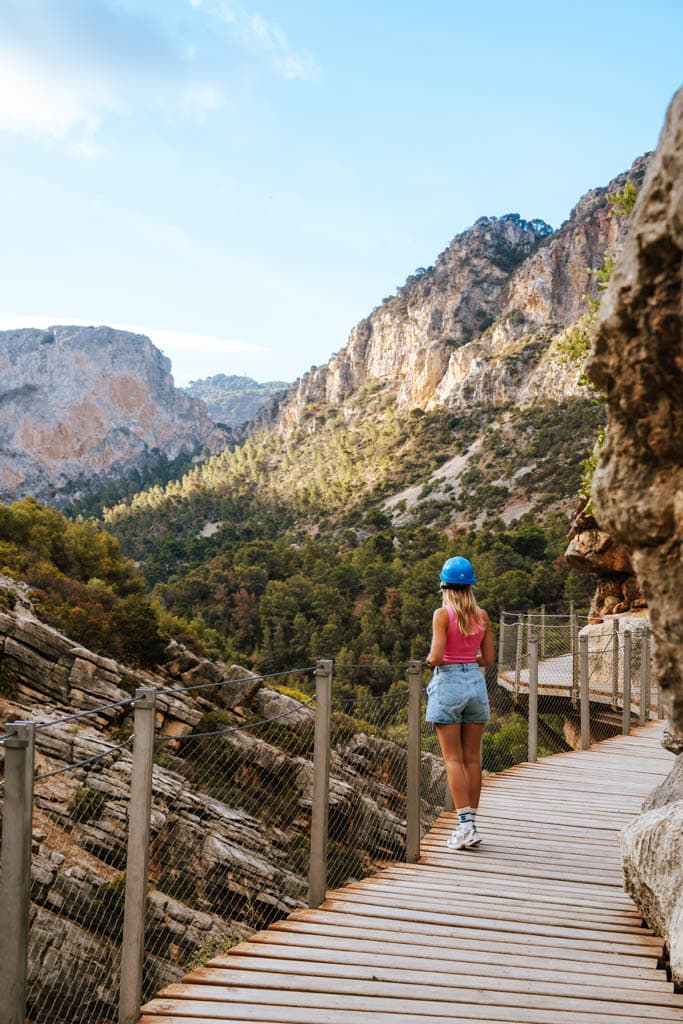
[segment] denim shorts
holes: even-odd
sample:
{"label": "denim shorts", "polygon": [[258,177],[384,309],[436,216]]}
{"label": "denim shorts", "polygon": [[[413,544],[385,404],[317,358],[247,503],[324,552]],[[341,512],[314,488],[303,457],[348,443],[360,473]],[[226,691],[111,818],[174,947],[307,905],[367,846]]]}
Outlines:
{"label": "denim shorts", "polygon": [[432,678],[427,687],[428,698],[425,721],[437,724],[486,723],[490,717],[490,710],[485,680],[477,664],[445,664],[435,668]]}

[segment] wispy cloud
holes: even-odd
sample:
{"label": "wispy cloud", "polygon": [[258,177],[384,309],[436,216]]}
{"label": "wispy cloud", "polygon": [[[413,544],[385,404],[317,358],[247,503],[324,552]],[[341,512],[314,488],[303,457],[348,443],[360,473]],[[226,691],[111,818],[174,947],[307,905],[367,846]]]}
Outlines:
{"label": "wispy cloud", "polygon": [[313,56],[292,46],[282,28],[254,12],[221,0],[167,0],[168,8],[144,0],[133,3],[95,0],[2,0],[0,7],[0,131],[16,133],[61,144],[69,154],[92,161],[108,152],[106,129],[112,120],[151,111],[162,117],[188,119],[201,125],[224,106],[237,60],[259,58],[283,78],[314,80],[319,72]]}
{"label": "wispy cloud", "polygon": [[284,30],[278,24],[267,19],[257,12],[253,12],[242,5],[225,0],[188,0],[191,8],[200,9],[229,28],[245,49],[253,55],[267,59],[274,70],[282,77],[289,80],[299,79],[309,81],[317,81],[320,71],[314,56],[307,51],[296,49],[289,40]]}

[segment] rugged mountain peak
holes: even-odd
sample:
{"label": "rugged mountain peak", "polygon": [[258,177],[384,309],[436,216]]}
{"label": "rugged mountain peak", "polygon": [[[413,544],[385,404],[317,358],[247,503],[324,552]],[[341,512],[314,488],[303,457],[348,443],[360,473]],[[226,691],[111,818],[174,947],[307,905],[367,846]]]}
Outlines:
{"label": "rugged mountain peak", "polygon": [[0,501],[13,500],[28,494],[58,502],[61,495],[71,498],[87,482],[117,477],[161,453],[171,458],[217,440],[203,403],[175,389],[169,360],[144,336],[105,327],[54,326],[46,330],[28,329],[0,332]]}
{"label": "rugged mountain peak", "polygon": [[[530,400],[541,392],[564,397],[577,394],[577,369],[549,363],[545,356],[554,337],[569,327],[585,312],[585,294],[595,289],[593,270],[601,266],[606,251],[618,252],[627,231],[626,219],[616,216],[606,197],[630,179],[638,186],[642,180],[649,156],[639,157],[627,172],[583,196],[558,232],[541,220],[526,221],[517,214],[480,218],[473,226],[455,237],[430,268],[418,268],[399,289],[352,329],[345,347],[325,365],[309,372],[293,385],[286,399],[271,406],[270,417],[283,433],[297,426],[310,408],[324,403],[343,407],[348,417],[354,395],[370,380],[395,391],[399,409],[465,408],[473,401],[487,405]],[[534,347],[533,359],[526,359],[522,373],[516,366],[512,379],[501,366],[510,354]],[[267,416],[258,419],[257,428],[266,424]]]}

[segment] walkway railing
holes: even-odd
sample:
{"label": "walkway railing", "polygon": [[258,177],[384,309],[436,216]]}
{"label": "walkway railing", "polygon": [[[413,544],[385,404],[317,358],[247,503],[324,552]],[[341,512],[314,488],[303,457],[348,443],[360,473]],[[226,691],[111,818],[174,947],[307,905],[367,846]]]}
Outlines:
{"label": "walkway railing", "polygon": [[[405,665],[337,665],[325,660],[297,672],[312,695],[260,690],[255,712],[228,713],[220,694],[229,687],[275,681],[274,675],[160,690],[142,686],[127,700],[47,721],[10,723],[0,741],[5,760],[1,879],[0,1024],[136,1024],[141,1000],[295,908],[320,906],[327,889],[364,876],[392,860],[417,861],[421,839],[448,800],[443,767],[433,729],[423,722],[424,665],[416,660]],[[633,717],[651,718],[648,634],[588,635],[577,618],[538,615],[502,615],[498,640],[499,665],[486,672],[493,717],[484,737],[483,766],[488,773],[559,750],[586,747],[594,736],[628,730]],[[166,730],[159,710],[184,699],[185,727]]]}
{"label": "walkway railing", "polygon": [[544,737],[552,752],[554,742],[553,731],[559,724],[568,748],[587,749],[590,743],[622,732],[626,736],[633,725],[662,717],[661,696],[652,679],[651,632],[647,620],[611,618],[593,625],[575,614],[549,616],[542,611],[525,613],[502,613],[499,622],[497,684],[509,695],[516,711],[527,719],[529,731],[529,761],[536,760],[540,739]]}
{"label": "walkway railing", "polygon": [[[1,879],[0,982],[4,996],[0,1021],[9,1024],[135,1024],[141,1000],[256,930],[302,906],[319,906],[327,887],[367,875],[387,861],[417,861],[421,837],[443,807],[445,784],[441,760],[424,748],[434,743],[421,719],[423,664],[340,666],[333,697],[333,662],[321,661],[312,669],[296,670],[299,679],[314,676],[315,695],[299,699],[265,689],[259,691],[258,714],[239,722],[221,710],[220,690],[244,679],[160,691],[143,686],[128,700],[48,721],[9,723],[0,742],[5,764]],[[171,734],[159,730],[159,707],[188,694],[196,703],[193,728]],[[94,734],[114,712],[121,717],[111,741]],[[353,696],[354,679],[365,679],[361,697]],[[274,676],[248,677],[267,684]]]}

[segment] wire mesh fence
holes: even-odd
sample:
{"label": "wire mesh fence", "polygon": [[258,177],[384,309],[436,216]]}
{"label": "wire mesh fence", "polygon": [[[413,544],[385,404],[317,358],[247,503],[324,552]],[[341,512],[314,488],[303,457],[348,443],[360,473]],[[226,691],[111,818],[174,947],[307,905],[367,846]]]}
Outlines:
{"label": "wire mesh fence", "polygon": [[583,681],[588,708],[584,713],[584,742],[587,727],[590,743],[606,739],[660,714],[659,696],[651,680],[651,639],[647,621],[641,618],[614,618],[591,624],[584,615],[550,616],[542,612],[528,613],[505,613],[501,617],[498,645],[498,666],[492,719],[484,739],[484,767],[494,771],[523,759],[520,755],[528,739],[529,721],[531,646],[536,642],[537,662],[536,720],[538,729],[538,756],[581,747],[581,689]]}
{"label": "wire mesh fence", "polygon": [[50,726],[36,732],[36,771],[34,794],[27,988],[27,1019],[34,1024],[70,1024],[75,1021],[116,1021],[122,936],[128,783],[131,769],[132,735],[121,743],[110,743],[95,735],[86,721]]}

